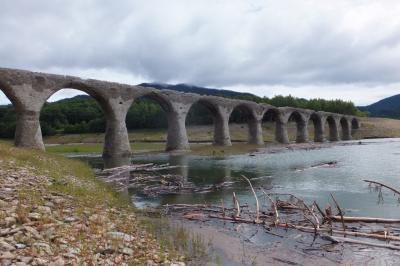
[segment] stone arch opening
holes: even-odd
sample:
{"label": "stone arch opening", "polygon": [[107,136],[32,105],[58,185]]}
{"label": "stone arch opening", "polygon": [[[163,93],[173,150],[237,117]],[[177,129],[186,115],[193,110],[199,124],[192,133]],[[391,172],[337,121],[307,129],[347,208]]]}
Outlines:
{"label": "stone arch opening", "polygon": [[0,138],[3,139],[10,140],[14,139],[15,136],[16,122],[17,121],[15,108],[9,97],[3,92],[3,89],[0,83]]}
{"label": "stone arch opening", "polygon": [[329,133],[329,141],[338,141],[339,138],[338,133],[338,127],[336,121],[332,116],[328,116],[326,119],[326,126]]}
{"label": "stone arch opening", "polygon": [[343,116],[340,120],[340,124],[341,128],[340,133],[340,138],[343,140],[350,140],[351,138],[351,131],[348,119],[344,117]]}
{"label": "stone arch opening", "polygon": [[68,88],[62,88],[55,91],[49,96],[40,111],[40,125],[45,144],[61,144],[65,146],[48,146],[47,150],[56,152],[61,151],[65,153],[88,152],[102,152],[104,145],[104,137],[106,129],[106,114],[109,113],[104,101],[99,100],[99,96],[82,90],[79,88],[72,87]]}
{"label": "stone arch opening", "polygon": [[298,143],[306,142],[308,140],[307,131],[307,123],[301,114],[297,111],[293,111],[290,115],[288,119],[287,128],[288,126],[288,133],[289,141],[295,141]]}
{"label": "stone arch opening", "polygon": [[254,124],[256,120],[253,112],[250,106],[243,104],[235,106],[231,113],[229,117],[229,130],[231,138],[232,143],[236,142],[237,143],[250,143],[254,144],[255,134],[254,130],[255,125]]}
{"label": "stone arch opening", "polygon": [[308,124],[308,132],[310,139],[313,139],[315,143],[316,142],[323,142],[324,140],[324,132],[322,122],[322,117],[316,113],[312,113],[310,116]]}
{"label": "stone arch opening", "polygon": [[[217,123],[218,118],[220,115],[218,110],[216,106],[211,102],[205,99],[201,99],[192,104],[187,114],[185,122],[189,140],[194,143],[209,142],[216,144],[215,135],[215,123]],[[213,129],[211,125],[214,125]]]}
{"label": "stone arch opening", "polygon": [[126,124],[129,134],[129,140],[134,151],[147,150],[162,150],[166,149],[167,136],[167,132],[169,125],[169,114],[171,113],[172,109],[170,102],[157,92],[149,92],[138,97],[134,100],[127,113],[126,120]]}
{"label": "stone arch opening", "polygon": [[277,139],[277,135],[276,128],[277,130],[277,125],[280,121],[279,113],[278,109],[272,108],[267,111],[263,114],[262,124],[264,140],[264,141],[268,142],[272,142],[276,140]]}

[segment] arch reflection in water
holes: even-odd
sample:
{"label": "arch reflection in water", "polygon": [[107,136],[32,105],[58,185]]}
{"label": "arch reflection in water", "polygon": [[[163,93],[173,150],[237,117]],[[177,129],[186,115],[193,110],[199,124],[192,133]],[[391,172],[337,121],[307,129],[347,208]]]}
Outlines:
{"label": "arch reflection in water", "polygon": [[188,156],[183,154],[178,154],[180,155],[170,155],[169,158],[169,164],[173,166],[177,166],[178,167],[174,169],[174,174],[182,176],[184,182],[188,182],[189,172],[189,167]]}

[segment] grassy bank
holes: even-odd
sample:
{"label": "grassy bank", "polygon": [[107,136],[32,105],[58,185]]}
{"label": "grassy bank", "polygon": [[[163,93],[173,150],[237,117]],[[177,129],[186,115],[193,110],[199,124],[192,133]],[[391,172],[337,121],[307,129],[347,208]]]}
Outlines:
{"label": "grassy bank", "polygon": [[357,131],[355,135],[356,138],[391,138],[400,137],[400,120],[391,119],[383,118],[360,118],[361,126],[360,130]]}
{"label": "grassy bank", "polygon": [[[63,154],[70,153],[101,153],[103,148],[103,143],[72,143],[74,144],[69,144],[51,145],[46,147],[46,150],[51,153],[59,153]],[[131,146],[132,151],[137,153],[140,152],[144,152],[161,151],[165,150],[165,143],[132,143]]]}
{"label": "grassy bank", "polygon": [[[225,155],[251,152],[257,150],[258,146],[245,144],[248,136],[248,130],[247,125],[235,124],[230,124],[231,138],[234,143],[233,147],[223,147],[213,146],[209,144],[213,141],[213,126],[189,126],[187,130],[191,146],[192,153],[202,155]],[[45,138],[46,144],[69,144],[67,145],[48,146],[47,151],[54,153],[78,153],[101,152],[103,147],[104,134],[78,134],[74,135],[62,135],[49,137]],[[400,120],[387,119],[383,118],[360,118],[361,124],[361,128],[354,135],[355,139],[371,138],[400,137]],[[163,151],[165,148],[166,130],[161,129],[157,130],[140,130],[129,132],[129,138],[131,142],[131,147],[133,152]],[[270,124],[265,124],[263,130],[264,140],[267,146],[274,145],[274,127]],[[290,140],[294,142],[296,134],[296,125],[290,122],[288,130]],[[314,135],[312,123],[309,126],[309,139],[313,139]],[[327,128],[325,132],[330,132]]]}
{"label": "grassy bank", "polygon": [[1,244],[0,253],[0,264],[6,265],[18,262],[39,265],[62,265],[66,264],[81,265],[119,265],[123,262],[129,265],[142,265],[151,264],[170,265],[173,259],[178,256],[177,249],[160,245],[153,234],[149,233],[142,227],[136,211],[130,203],[128,198],[116,193],[112,188],[95,178],[90,168],[82,162],[43,152],[16,148],[4,143],[0,143],[0,240]]}

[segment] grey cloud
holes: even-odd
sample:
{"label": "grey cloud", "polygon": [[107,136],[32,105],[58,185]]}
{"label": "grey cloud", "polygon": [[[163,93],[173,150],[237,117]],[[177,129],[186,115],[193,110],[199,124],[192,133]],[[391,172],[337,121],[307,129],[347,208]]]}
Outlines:
{"label": "grey cloud", "polygon": [[[17,0],[3,2],[0,11],[0,58],[2,66],[42,70],[56,67],[66,70],[91,68],[127,71],[146,78],[150,81],[181,82],[224,87],[239,84],[250,85],[288,85],[363,83],[377,83],[382,84],[400,82],[400,73],[397,66],[400,58],[400,18],[395,11],[400,11],[400,4],[396,1],[380,1],[381,6],[375,7],[377,1],[334,1],[328,6],[320,1],[223,1],[185,1],[181,0],[163,1],[108,1],[104,0],[38,1]],[[357,8],[364,17],[351,19],[353,15],[346,12]]]}

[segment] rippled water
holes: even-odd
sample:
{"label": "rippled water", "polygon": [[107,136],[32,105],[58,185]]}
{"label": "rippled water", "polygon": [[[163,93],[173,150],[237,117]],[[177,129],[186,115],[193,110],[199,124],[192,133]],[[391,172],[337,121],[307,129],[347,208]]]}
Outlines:
{"label": "rippled water", "polygon": [[[315,150],[298,150],[276,153],[219,157],[159,154],[137,155],[132,159],[136,163],[144,163],[149,162],[160,163],[166,163],[182,166],[170,172],[183,175],[187,180],[199,186],[220,183],[224,181],[234,181],[233,186],[216,192],[201,194],[171,195],[154,199],[136,198],[140,203],[162,204],[171,203],[220,203],[222,198],[229,204],[232,200],[232,193],[234,190],[243,202],[253,203],[253,197],[246,183],[240,176],[245,175],[251,178],[255,187],[262,186],[274,192],[292,193],[303,198],[310,203],[315,200],[324,207],[330,198],[330,192],[334,195],[342,207],[346,209],[346,214],[354,216],[375,216],[393,218],[400,218],[398,198],[387,190],[383,189],[384,202],[378,203],[378,193],[368,186],[362,179],[374,180],[400,188],[400,139],[382,139],[380,140],[364,140],[361,145],[341,145]],[[338,162],[335,166],[313,166],[332,161]],[[100,163],[94,159],[91,159],[92,163]]]}

